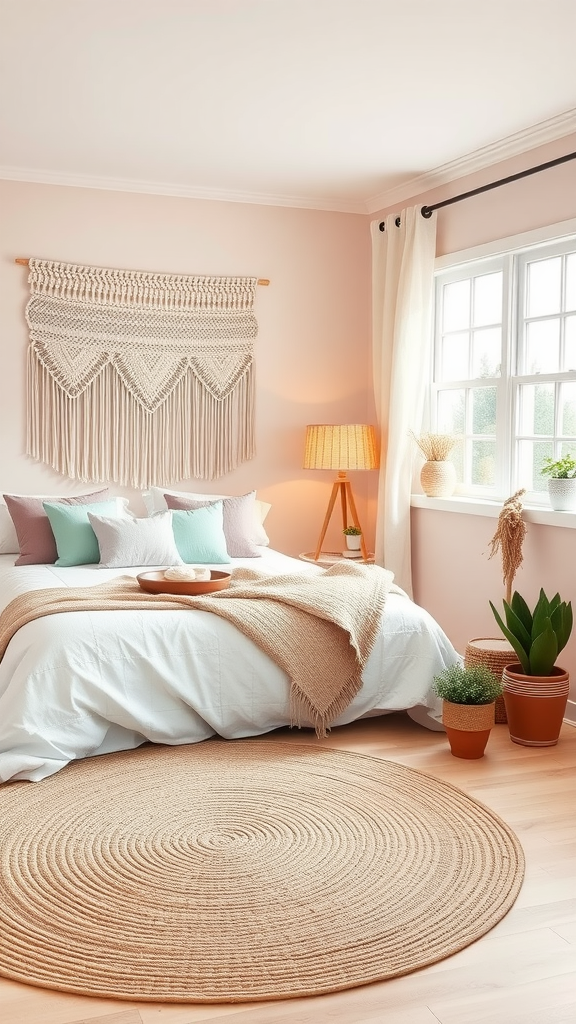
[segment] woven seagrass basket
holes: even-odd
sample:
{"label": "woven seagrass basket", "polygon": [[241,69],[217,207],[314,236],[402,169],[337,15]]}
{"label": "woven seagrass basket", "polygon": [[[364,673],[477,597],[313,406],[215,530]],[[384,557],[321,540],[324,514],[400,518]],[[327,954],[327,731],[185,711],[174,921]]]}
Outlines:
{"label": "woven seagrass basket", "polygon": [[[470,640],[465,649],[464,662],[465,667],[477,664],[484,664],[496,675],[501,679],[503,671],[506,666],[517,662],[517,656],[512,648],[505,639],[480,637]],[[497,724],[507,724],[506,710],[503,695],[496,699],[495,720]]]}

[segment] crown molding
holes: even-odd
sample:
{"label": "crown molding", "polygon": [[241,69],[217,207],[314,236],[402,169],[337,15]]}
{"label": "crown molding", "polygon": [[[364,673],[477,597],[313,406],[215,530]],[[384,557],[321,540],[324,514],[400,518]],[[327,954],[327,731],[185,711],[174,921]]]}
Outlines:
{"label": "crown molding", "polygon": [[167,196],[181,198],[284,207],[366,215],[366,202],[341,199],[328,200],[316,197],[265,194],[194,187],[162,182],[152,182],[64,173],[40,169],[22,168],[10,166],[0,166],[0,179],[30,183]]}
{"label": "crown molding", "polygon": [[422,194],[470,174],[564,137],[576,132],[576,107],[563,113],[441,166],[409,180],[394,188],[383,192],[366,201],[366,212],[371,214],[389,208],[414,196]]}
{"label": "crown molding", "polygon": [[366,215],[390,208],[409,199],[468,175],[576,132],[576,107],[563,113],[451,162],[445,164],[365,200],[338,198],[332,199],[302,195],[267,194],[188,186],[174,183],[103,177],[0,165],[0,179],[30,183],[164,196],[193,199]]}

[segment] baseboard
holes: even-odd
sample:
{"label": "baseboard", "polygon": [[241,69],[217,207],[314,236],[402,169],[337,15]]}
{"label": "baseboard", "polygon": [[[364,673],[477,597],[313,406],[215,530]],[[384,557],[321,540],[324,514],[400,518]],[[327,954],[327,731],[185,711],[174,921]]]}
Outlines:
{"label": "baseboard", "polygon": [[576,700],[568,700],[564,719],[564,723],[576,726]]}

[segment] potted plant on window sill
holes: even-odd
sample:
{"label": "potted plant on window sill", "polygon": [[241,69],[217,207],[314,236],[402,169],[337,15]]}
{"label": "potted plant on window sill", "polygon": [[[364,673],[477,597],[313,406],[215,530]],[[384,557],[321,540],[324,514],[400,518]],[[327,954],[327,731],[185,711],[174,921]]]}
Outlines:
{"label": "potted plant on window sill", "polygon": [[576,461],[571,455],[566,455],[557,460],[550,458],[546,459],[541,469],[541,474],[548,477],[548,490],[551,507],[558,511],[576,511]]}
{"label": "potted plant on window sill", "polygon": [[477,759],[483,756],[492,729],[495,723],[495,701],[502,691],[501,680],[485,664],[475,664],[468,666],[455,664],[450,666],[434,678],[434,691],[443,700],[442,719],[448,738],[452,754],[457,757],[468,759]]}
{"label": "potted plant on window sill", "polygon": [[505,623],[491,601],[490,605],[500,628],[517,655],[519,661],[504,668],[502,677],[505,705],[511,739],[516,743],[529,746],[548,746],[557,744],[566,708],[569,690],[569,672],[556,665],[557,657],[568,641],[572,630],[573,618],[571,603],[562,601],[557,593],[550,601],[542,588],[538,600],[532,613],[521,594],[514,592],[510,603],[504,601]]}
{"label": "potted plant on window sill", "polygon": [[345,538],[347,550],[343,551],[342,553],[344,557],[360,557],[361,551],[361,536],[362,532],[360,528],[356,526],[349,526],[343,529],[343,534]]}

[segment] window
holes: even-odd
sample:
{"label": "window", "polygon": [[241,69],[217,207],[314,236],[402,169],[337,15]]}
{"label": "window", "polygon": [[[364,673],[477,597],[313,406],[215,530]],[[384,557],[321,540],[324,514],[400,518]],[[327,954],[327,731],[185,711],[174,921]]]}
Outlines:
{"label": "window", "polygon": [[433,428],[441,433],[455,432],[462,440],[450,456],[456,463],[460,494],[503,500],[520,487],[526,488],[525,502],[546,504],[547,479],[539,472],[546,456],[576,455],[576,236],[453,266],[436,274],[434,357],[431,393],[431,416]]}

